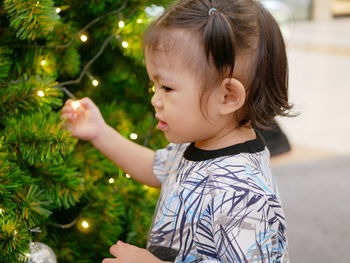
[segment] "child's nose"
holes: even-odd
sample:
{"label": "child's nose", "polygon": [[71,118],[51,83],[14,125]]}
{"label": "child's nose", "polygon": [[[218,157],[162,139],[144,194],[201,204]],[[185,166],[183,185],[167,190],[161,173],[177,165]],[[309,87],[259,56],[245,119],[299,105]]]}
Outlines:
{"label": "child's nose", "polygon": [[152,97],[151,102],[151,103],[154,108],[159,109],[163,107],[163,103],[160,97],[156,91]]}

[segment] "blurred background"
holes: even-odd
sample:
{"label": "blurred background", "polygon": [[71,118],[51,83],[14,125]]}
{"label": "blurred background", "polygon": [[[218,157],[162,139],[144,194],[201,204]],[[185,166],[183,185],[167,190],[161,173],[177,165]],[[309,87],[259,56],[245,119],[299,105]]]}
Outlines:
{"label": "blurred background", "polygon": [[267,0],[262,1],[280,23],[286,41],[290,68],[290,100],[295,106],[294,111],[300,115],[294,118],[281,118],[277,120],[283,130],[286,134],[291,145],[291,151],[272,158],[272,166],[278,181],[281,194],[284,203],[289,230],[290,257],[292,262],[300,263],[319,262],[349,262],[350,232],[348,225],[350,218],[350,126],[349,118],[350,78],[350,0],[285,0],[281,1]]}

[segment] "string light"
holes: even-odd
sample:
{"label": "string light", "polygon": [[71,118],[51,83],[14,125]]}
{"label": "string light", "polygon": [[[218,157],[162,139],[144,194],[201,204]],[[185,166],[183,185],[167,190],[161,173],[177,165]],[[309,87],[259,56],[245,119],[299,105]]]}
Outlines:
{"label": "string light", "polygon": [[4,213],[4,209],[0,208],[0,214],[3,214]]}
{"label": "string light", "polygon": [[137,19],[136,23],[137,22],[139,24],[140,24],[144,21],[141,19]]}
{"label": "string light", "polygon": [[92,76],[87,70],[85,73],[87,76],[91,81],[92,85],[96,87],[97,86],[99,85],[99,81],[98,80],[93,77],[95,76]]}
{"label": "string light", "polygon": [[130,179],[132,177],[128,174],[125,174],[126,178]]}
{"label": "string light", "polygon": [[56,13],[60,13],[61,12],[61,8],[57,7],[59,8],[56,8],[55,12],[56,10]]}
{"label": "string light", "polygon": [[14,230],[14,231],[15,236],[18,232],[17,230]]}
{"label": "string light", "polygon": [[37,92],[37,95],[40,97],[44,97],[45,96],[44,92],[40,90],[40,91]]}
{"label": "string light", "polygon": [[114,178],[110,178],[108,182],[111,184],[112,184],[116,181],[115,180]]}
{"label": "string light", "polygon": [[46,61],[44,60],[43,61],[42,59],[41,64],[43,67],[46,63]]}
{"label": "string light", "polygon": [[41,3],[38,1],[37,0],[36,5],[39,5]]}
{"label": "string light", "polygon": [[81,106],[80,102],[78,101],[73,101],[72,104],[73,109],[76,110]]}
{"label": "string light", "polygon": [[138,136],[136,133],[131,133],[130,135],[130,139],[135,140],[139,137]]}
{"label": "string light", "polygon": [[92,230],[91,223],[87,220],[83,218],[82,218],[77,225],[77,227],[79,230],[80,231],[86,233]]}
{"label": "string light", "polygon": [[88,39],[88,37],[84,34],[83,33],[80,37],[80,38],[82,42],[86,42]]}
{"label": "string light", "polygon": [[125,48],[127,48],[129,46],[128,42],[124,41],[122,43],[122,47]]}
{"label": "string light", "polygon": [[120,27],[118,28],[122,28],[126,26],[125,25],[124,21],[119,21],[118,26]]}
{"label": "string light", "polygon": [[86,220],[83,220],[81,224],[82,227],[86,229],[88,229],[90,225],[89,224]]}

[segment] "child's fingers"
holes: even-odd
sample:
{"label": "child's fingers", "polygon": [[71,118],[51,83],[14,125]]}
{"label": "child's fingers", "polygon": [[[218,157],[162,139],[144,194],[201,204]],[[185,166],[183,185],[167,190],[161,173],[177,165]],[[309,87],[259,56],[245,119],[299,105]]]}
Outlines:
{"label": "child's fingers", "polygon": [[116,256],[117,258],[118,252],[118,245],[114,244],[116,245],[113,245],[111,246],[109,251],[111,255]]}
{"label": "child's fingers", "polygon": [[73,101],[75,101],[71,99],[67,99],[65,103],[66,106],[67,104],[67,106],[72,104]]}
{"label": "child's fingers", "polygon": [[95,105],[91,99],[87,97],[85,97],[80,100],[79,101],[82,106],[86,109],[92,109]]}
{"label": "child's fingers", "polygon": [[65,122],[61,124],[61,129],[65,130],[63,131],[68,131],[72,133],[73,137],[74,136],[73,134],[75,131],[74,127],[71,123],[67,122]]}
{"label": "child's fingers", "polygon": [[77,114],[68,112],[61,114],[60,119],[62,120],[66,120],[73,121],[77,119]]}
{"label": "child's fingers", "polygon": [[106,258],[104,259],[103,259],[102,263],[117,263],[118,262],[117,259],[113,258],[115,259],[110,258]]}
{"label": "child's fingers", "polygon": [[66,104],[62,107],[61,111],[72,111],[79,110],[79,108],[83,108],[81,106],[81,104],[79,100],[75,100],[69,99],[64,103]]}
{"label": "child's fingers", "polygon": [[73,113],[74,111],[74,109],[70,106],[64,106],[61,110],[62,113]]}

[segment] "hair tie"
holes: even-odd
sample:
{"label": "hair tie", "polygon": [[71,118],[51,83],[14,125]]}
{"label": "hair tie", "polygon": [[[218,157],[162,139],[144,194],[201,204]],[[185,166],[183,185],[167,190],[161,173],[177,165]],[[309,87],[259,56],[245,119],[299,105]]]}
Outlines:
{"label": "hair tie", "polygon": [[212,12],[216,11],[218,9],[214,8],[211,8],[208,12],[209,17],[210,16]]}

